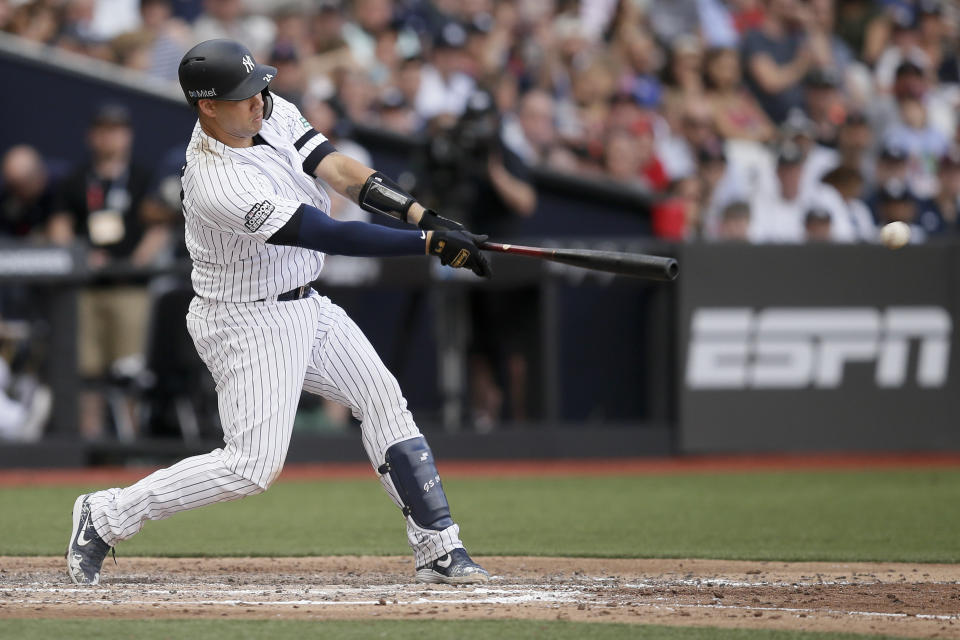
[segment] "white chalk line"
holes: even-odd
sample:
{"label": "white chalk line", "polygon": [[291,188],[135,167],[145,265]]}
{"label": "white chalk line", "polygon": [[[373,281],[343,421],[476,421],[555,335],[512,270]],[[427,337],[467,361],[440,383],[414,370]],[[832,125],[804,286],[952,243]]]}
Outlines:
{"label": "white chalk line", "polygon": [[228,589],[179,587],[175,585],[161,589],[144,589],[128,585],[121,587],[37,587],[27,586],[0,588],[0,593],[41,593],[119,595],[133,591],[145,595],[180,595],[199,594],[207,596],[212,594],[237,595],[268,595],[280,593],[312,595],[329,595],[333,596],[363,594],[407,594],[428,592],[439,593],[509,594],[521,591],[544,593],[549,592],[579,594],[583,591],[573,586],[559,588],[555,585],[504,585],[499,588],[465,585],[438,588],[432,585],[421,585],[397,584],[395,585],[373,585],[364,587],[333,586],[321,588],[284,588],[267,586],[242,589]]}
{"label": "white chalk line", "polygon": [[[232,589],[221,591],[178,589],[150,589],[141,593],[173,596],[162,600],[139,599],[135,600],[108,599],[60,600],[21,598],[3,599],[6,604],[45,605],[102,606],[108,604],[159,607],[212,606],[258,607],[265,606],[308,606],[326,607],[349,606],[394,606],[471,604],[475,605],[494,604],[508,605],[537,603],[550,605],[578,603],[609,607],[602,599],[603,593],[586,594],[578,589],[532,588],[528,585],[515,589],[505,588],[473,587],[466,591],[461,588],[445,591],[399,585],[380,585],[369,587],[349,587],[318,589],[290,590],[311,595],[326,595],[332,599],[317,600],[311,599],[277,600],[209,599],[211,593],[254,596],[275,594],[277,589]],[[777,612],[797,615],[802,614],[892,618],[914,618],[927,620],[948,621],[960,619],[960,614],[912,614],[891,612],[853,611],[791,607],[750,606],[715,604],[699,604],[628,602],[618,605],[622,607],[641,607],[665,610],[692,609]],[[15,587],[4,589],[4,593],[55,593],[67,595],[77,593],[91,595],[116,593],[115,589],[95,588]],[[432,591],[437,597],[421,597],[399,600],[409,596],[412,589]],[[356,596],[370,593],[377,595],[377,599],[342,599],[348,595]],[[206,595],[207,599],[183,599],[192,594]],[[442,597],[446,593],[458,597]]]}
{"label": "white chalk line", "polygon": [[[316,606],[320,607],[351,606],[390,606],[470,604],[474,605],[493,604],[525,604],[536,603],[551,604],[582,603],[580,599],[571,595],[560,597],[540,593],[505,597],[442,599],[420,598],[412,600],[390,602],[383,599],[373,600],[295,600],[273,601],[221,600],[130,600],[120,601],[98,600],[80,600],[58,601],[19,599],[7,600],[8,604],[37,605],[54,605],[63,604],[78,606],[117,604],[137,606],[166,607],[201,606],[226,606],[249,607],[276,606]],[[776,612],[795,614],[832,615],[892,618],[911,618],[942,621],[960,620],[960,614],[911,614],[891,612],[851,611],[825,609],[699,604],[664,604],[632,602],[618,605],[622,607],[641,607],[668,610],[691,608],[695,609]],[[595,603],[597,607],[611,608],[603,603]]]}
{"label": "white chalk line", "polygon": [[777,607],[748,606],[707,604],[686,604],[652,605],[645,603],[632,603],[628,606],[659,606],[665,608],[696,608],[719,609],[751,611],[763,611],[793,613],[860,616],[873,616],[891,618],[907,618],[912,617],[920,619],[943,620],[955,620],[960,619],[960,614],[913,614],[890,612],[848,611],[841,610]]}
{"label": "white chalk line", "polygon": [[[0,585],[0,592],[109,594],[121,590],[135,590],[140,593],[153,594],[176,592],[181,593],[208,593],[212,592],[235,595],[276,593],[277,586],[259,585],[243,589],[232,588],[226,583],[208,583],[200,587],[193,584],[170,583],[164,588],[143,589],[135,583],[119,583],[108,587],[4,586]],[[867,586],[885,584],[880,582],[830,581],[801,582],[797,581],[757,582],[699,578],[695,579],[675,579],[667,581],[633,582],[615,586],[622,589],[668,589],[674,587],[718,588],[723,587],[772,587],[797,589],[816,587],[851,586]],[[349,593],[364,593],[372,591],[406,591],[436,588],[432,585],[413,585],[409,583],[362,586],[332,585],[323,588],[281,587],[283,591],[310,594],[324,594],[332,592]],[[517,584],[499,583],[499,577],[495,575],[493,581],[506,590],[526,589],[553,590],[558,589],[557,583],[535,584]],[[614,578],[592,578],[594,584],[578,581],[561,588],[605,588],[604,582]],[[490,591],[491,587],[458,586],[449,588],[460,589],[468,588],[475,592],[485,589]],[[953,581],[932,581],[924,584],[955,585]]]}

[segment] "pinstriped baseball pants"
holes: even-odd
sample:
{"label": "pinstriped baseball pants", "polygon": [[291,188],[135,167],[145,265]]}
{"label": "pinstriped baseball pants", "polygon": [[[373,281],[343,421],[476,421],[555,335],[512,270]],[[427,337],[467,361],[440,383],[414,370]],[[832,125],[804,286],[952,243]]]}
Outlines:
{"label": "pinstriped baseball pants", "polygon": [[[301,389],[346,404],[361,423],[362,442],[374,470],[383,463],[386,450],[397,442],[421,436],[394,376],[389,372],[359,328],[340,307],[314,292],[308,298],[286,302],[225,303],[193,298],[186,323],[200,355],[215,380],[225,447],[187,459],[149,475],[130,487],[95,492],[90,499],[94,527],[110,546],[135,535],[147,520],[164,519],[178,512],[264,492],[280,473],[286,456]],[[462,545],[457,524],[442,531],[421,530],[411,518],[407,518],[407,533],[418,568]],[[397,506],[403,506],[389,476],[379,476],[382,484]]]}

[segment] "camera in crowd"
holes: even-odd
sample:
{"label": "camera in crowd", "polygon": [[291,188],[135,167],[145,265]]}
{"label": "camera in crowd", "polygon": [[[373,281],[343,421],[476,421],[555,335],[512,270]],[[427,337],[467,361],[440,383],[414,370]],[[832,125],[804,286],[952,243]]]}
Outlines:
{"label": "camera in crowd", "polygon": [[437,168],[457,168],[461,174],[484,173],[491,153],[496,151],[499,147],[500,118],[491,95],[485,91],[476,91],[471,95],[461,116],[451,124],[445,125],[441,122],[431,139],[428,151],[430,163]]}

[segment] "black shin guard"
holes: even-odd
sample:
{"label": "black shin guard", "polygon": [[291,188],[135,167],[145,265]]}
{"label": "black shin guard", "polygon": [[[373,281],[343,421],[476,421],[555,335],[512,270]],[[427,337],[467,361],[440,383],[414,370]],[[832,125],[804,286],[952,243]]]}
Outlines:
{"label": "black shin guard", "polygon": [[397,443],[388,448],[385,454],[385,463],[377,469],[381,475],[388,474],[404,506],[403,510],[404,516],[410,516],[423,529],[443,530],[454,524],[450,514],[449,506],[434,462],[432,453],[424,437],[415,438]]}

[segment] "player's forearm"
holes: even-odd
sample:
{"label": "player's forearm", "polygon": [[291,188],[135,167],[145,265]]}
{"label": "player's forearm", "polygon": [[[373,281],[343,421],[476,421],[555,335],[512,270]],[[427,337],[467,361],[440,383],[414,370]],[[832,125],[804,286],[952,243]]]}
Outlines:
{"label": "player's forearm", "polygon": [[337,191],[367,211],[388,216],[403,222],[416,225],[425,230],[437,229],[464,230],[461,224],[442,217],[426,209],[389,177],[339,153],[332,153],[319,164],[315,173]]}
{"label": "player's forearm", "polygon": [[285,225],[271,236],[267,243],[278,245],[300,247],[335,255],[366,257],[378,257],[421,255],[425,253],[428,239],[424,231],[402,230],[361,222],[342,222],[334,220],[318,209],[309,205],[302,205]]}
{"label": "player's forearm", "polygon": [[326,156],[318,165],[314,172],[315,175],[325,181],[329,186],[342,195],[357,203],[360,192],[367,179],[373,174],[374,170],[342,153],[334,152]]}
{"label": "player's forearm", "polygon": [[339,153],[332,153],[319,164],[315,173],[335,190],[365,210],[389,216],[408,223],[415,224],[419,222],[425,209],[387,176],[378,172],[349,157]]}

